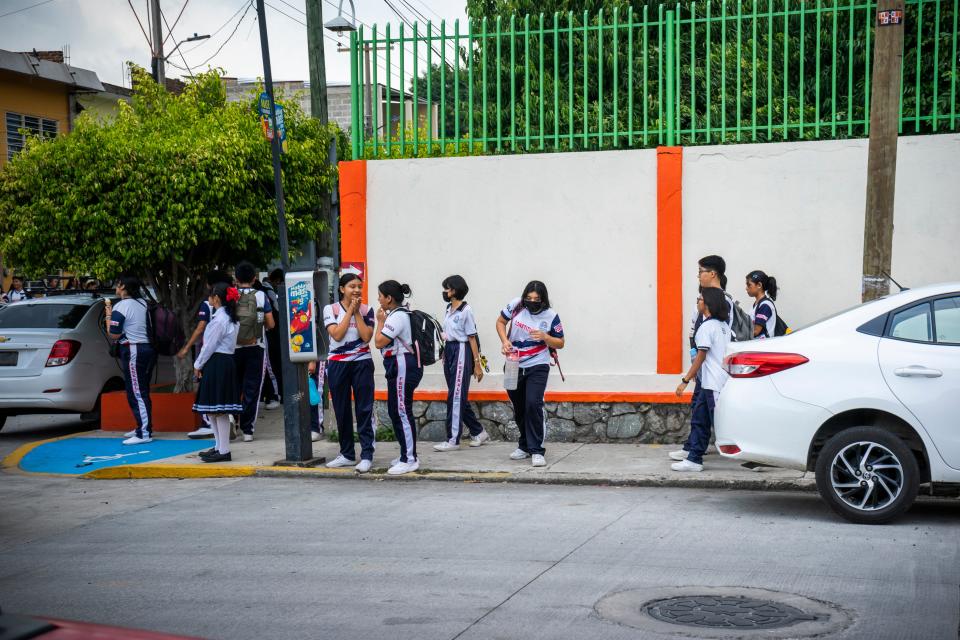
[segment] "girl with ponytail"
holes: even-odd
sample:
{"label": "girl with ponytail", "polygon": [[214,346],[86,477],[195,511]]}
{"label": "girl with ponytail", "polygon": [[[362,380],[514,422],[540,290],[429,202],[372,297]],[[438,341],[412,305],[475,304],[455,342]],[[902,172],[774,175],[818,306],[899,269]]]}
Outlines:
{"label": "girl with ponytail", "polygon": [[193,410],[205,415],[214,432],[215,447],[199,454],[204,462],[231,462],[230,441],[230,415],[238,413],[242,410],[239,394],[234,359],[239,323],[237,315],[237,304],[241,295],[236,288],[224,282],[218,282],[212,288],[208,301],[213,313],[203,332],[203,346],[194,364],[195,374],[200,383]]}
{"label": "girl with ponytail", "polygon": [[776,278],[756,269],[746,276],[746,292],[755,300],[751,314],[753,325],[754,339],[774,337],[777,323],[777,312],[774,302],[777,296],[778,288]]}

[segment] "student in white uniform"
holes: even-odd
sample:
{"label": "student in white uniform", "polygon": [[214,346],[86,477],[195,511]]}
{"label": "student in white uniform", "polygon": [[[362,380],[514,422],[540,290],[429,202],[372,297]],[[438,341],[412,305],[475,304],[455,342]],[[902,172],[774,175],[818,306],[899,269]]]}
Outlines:
{"label": "student in white uniform", "polygon": [[777,298],[778,288],[776,278],[756,269],[746,276],[746,291],[754,300],[751,316],[753,323],[754,339],[770,338],[774,337],[777,323],[777,311],[774,302]]}
{"label": "student in white uniform", "polygon": [[127,397],[137,425],[136,429],[126,434],[125,445],[136,445],[152,442],[152,405],[150,395],[150,383],[151,373],[156,362],[156,355],[150,341],[147,302],[141,298],[141,284],[138,278],[126,275],[117,281],[114,293],[121,298],[114,307],[108,298],[105,304],[105,315],[108,334],[111,340],[118,341]]}
{"label": "student in white uniform", "polygon": [[[373,310],[361,302],[363,280],[353,272],[342,275],[339,283],[340,301],[324,307],[322,314],[324,325],[330,337],[329,354],[326,367],[326,374],[338,429],[340,454],[325,466],[337,468],[356,465],[356,472],[365,473],[371,469],[375,446],[375,433],[373,425],[374,390],[374,367],[369,343],[373,336],[374,322]],[[357,464],[354,437],[354,417],[351,405],[351,398],[356,412],[357,430],[361,446],[360,462]]]}
{"label": "student in white uniform", "polygon": [[[691,429],[688,441],[689,450],[671,452],[671,457],[679,460],[670,466],[676,472],[698,472],[703,470],[702,457],[708,446],[714,422],[714,409],[721,390],[729,377],[723,366],[723,359],[731,339],[731,330],[727,323],[728,307],[723,293],[719,288],[708,287],[703,289],[698,302],[705,320],[697,330],[695,341],[697,352],[689,370],[676,389],[677,396],[682,395],[691,380],[700,373],[701,392],[695,396],[691,417]],[[685,453],[685,459],[678,458]]]}
{"label": "student in white uniform", "polygon": [[[197,324],[188,341],[177,354],[177,358],[184,359],[191,353],[191,348],[196,344],[198,352],[202,348],[204,332],[213,315],[213,311],[207,299],[200,303],[196,318]],[[215,270],[208,273],[206,277],[208,296],[215,285],[222,282],[232,286],[233,278],[228,274],[219,270]],[[202,425],[198,429],[187,434],[188,438],[195,439],[201,439],[214,437],[214,431],[205,414],[201,414]]]}
{"label": "student in white uniform", "polygon": [[193,410],[205,415],[214,432],[215,447],[200,454],[202,460],[209,463],[231,461],[230,440],[230,415],[242,411],[234,358],[238,331],[237,302],[240,297],[238,290],[227,283],[219,282],[213,286],[208,302],[212,311],[211,318],[204,327],[203,346],[194,363],[195,375],[200,382]]}
{"label": "student in white uniform", "polygon": [[518,351],[520,360],[517,390],[507,391],[514,409],[515,420],[519,430],[518,448],[509,456],[514,460],[532,459],[532,467],[546,466],[543,443],[545,435],[544,395],[550,370],[552,351],[562,349],[565,343],[563,328],[559,316],[550,306],[547,288],[543,282],[531,281],[526,285],[520,298],[513,299],[502,311],[497,321],[496,329],[501,340],[504,356]]}
{"label": "student in white uniform", "polygon": [[389,279],[378,286],[378,299],[380,306],[376,314],[375,346],[380,349],[383,356],[387,384],[388,410],[400,448],[400,456],[388,470],[389,475],[400,475],[415,471],[419,468],[416,448],[417,430],[412,406],[414,391],[422,379],[423,370],[413,349],[413,344],[409,310],[404,305],[404,299],[411,294],[410,286]]}
{"label": "student in white uniform", "polygon": [[462,431],[462,425],[466,425],[470,433],[470,447],[479,447],[490,438],[483,428],[469,403],[468,398],[471,374],[480,382],[483,377],[475,317],[472,309],[465,299],[469,289],[465,279],[457,274],[444,279],[442,297],[447,304],[443,324],[443,335],[445,342],[443,367],[448,390],[446,426],[447,440],[434,446],[436,452],[459,450]]}
{"label": "student in white uniform", "polygon": [[2,296],[2,301],[9,304],[19,302],[28,299],[28,294],[23,288],[23,279],[19,276],[13,276],[10,290]]}

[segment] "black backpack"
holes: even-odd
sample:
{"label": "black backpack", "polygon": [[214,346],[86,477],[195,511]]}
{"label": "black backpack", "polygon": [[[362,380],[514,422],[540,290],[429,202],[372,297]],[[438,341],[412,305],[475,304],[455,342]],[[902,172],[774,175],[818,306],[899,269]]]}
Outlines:
{"label": "black backpack", "polygon": [[769,297],[765,297],[760,301],[767,300],[774,308],[774,312],[776,315],[776,321],[774,331],[774,336],[770,337],[778,337],[786,335],[792,332],[790,328],[782,318],[773,300]]}
{"label": "black backpack", "polygon": [[151,345],[158,355],[169,356],[176,355],[185,342],[185,336],[175,313],[169,309],[152,300],[147,300],[147,322],[148,334]]}
{"label": "black backpack", "polygon": [[424,367],[436,363],[440,358],[445,345],[442,335],[442,328],[437,320],[425,312],[418,310],[411,310],[400,306],[401,310],[409,314],[412,340],[413,344],[404,346],[416,352],[419,366]]}

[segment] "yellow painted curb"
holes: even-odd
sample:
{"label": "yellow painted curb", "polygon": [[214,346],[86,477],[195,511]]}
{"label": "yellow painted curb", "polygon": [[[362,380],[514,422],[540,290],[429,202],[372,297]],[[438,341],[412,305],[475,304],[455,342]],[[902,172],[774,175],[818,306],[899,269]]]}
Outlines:
{"label": "yellow painted curb", "polygon": [[[36,448],[44,444],[55,442],[95,433],[95,431],[86,431],[59,437],[41,440],[36,442],[26,444],[19,447],[3,459],[2,464],[2,468],[10,470],[19,470],[19,464],[27,454]],[[45,475],[73,475],[71,474],[42,474]]]}
{"label": "yellow painted curb", "polygon": [[240,466],[205,464],[141,464],[110,467],[94,470],[80,477],[91,479],[152,479],[169,478],[174,479],[248,477],[255,475],[258,467],[246,465]]}

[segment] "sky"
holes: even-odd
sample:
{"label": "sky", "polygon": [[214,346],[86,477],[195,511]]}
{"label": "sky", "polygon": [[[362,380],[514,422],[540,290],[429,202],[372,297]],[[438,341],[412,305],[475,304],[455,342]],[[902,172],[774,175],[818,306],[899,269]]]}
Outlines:
{"label": "sky", "polygon": [[[146,33],[150,34],[147,18],[148,0],[66,0],[0,0],[0,49],[17,51],[69,49],[70,64],[96,72],[101,81],[129,87],[123,64],[128,60],[150,69],[150,47],[134,13],[138,15]],[[176,43],[196,33],[212,35],[208,40],[183,44],[170,58],[166,77],[184,77],[190,74],[171,65],[189,67],[195,72],[221,66],[227,75],[242,78],[262,78],[263,70],[255,8],[246,9],[252,0],[160,0],[161,12],[174,32],[165,45],[165,53],[171,52]],[[307,36],[304,0],[265,0],[272,71],[275,80],[308,80]],[[424,17],[439,23],[441,17],[452,23],[455,18],[465,22],[464,0],[392,0],[392,4],[412,22],[417,19],[414,9]],[[367,25],[378,24],[378,32],[389,22],[395,32],[401,20],[384,0],[354,0],[357,19]],[[337,35],[325,30],[324,43],[328,82],[350,81],[349,54],[338,51]],[[322,0],[324,23],[336,15],[339,0]],[[344,0],[344,13],[349,17],[349,0]],[[342,46],[349,46],[349,37],[341,37]],[[178,23],[173,24],[182,7],[183,13]]]}

